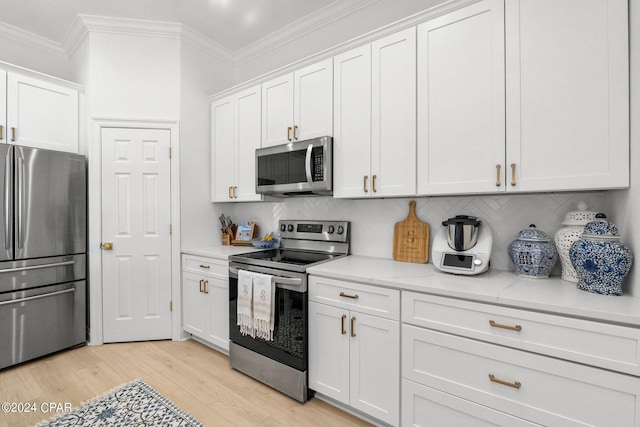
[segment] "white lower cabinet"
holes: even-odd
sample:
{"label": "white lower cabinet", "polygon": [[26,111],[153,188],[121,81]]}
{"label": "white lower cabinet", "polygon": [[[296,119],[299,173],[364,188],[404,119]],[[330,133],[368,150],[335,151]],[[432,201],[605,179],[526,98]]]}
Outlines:
{"label": "white lower cabinet", "polygon": [[228,262],[211,258],[188,255],[182,255],[182,299],[183,329],[197,337],[226,351],[229,347],[229,304],[228,281]]}
{"label": "white lower cabinet", "polygon": [[[403,291],[402,308],[402,376],[403,392],[402,403],[403,425],[437,426],[450,425],[498,425],[505,426],[534,425],[557,426],[640,426],[640,377],[622,372],[620,362],[638,359],[637,328],[612,325],[597,325],[601,322],[574,319],[445,298]],[[614,346],[620,354],[612,363],[606,349],[596,351],[598,346],[593,346],[593,355],[586,342],[596,337],[586,329],[592,325],[600,347]],[[571,351],[572,338],[564,332],[575,331],[575,349]],[[633,364],[629,363],[626,372],[634,372]],[[619,345],[624,339],[628,346]]]}
{"label": "white lower cabinet", "polygon": [[399,425],[400,394],[399,379],[400,354],[399,291],[309,276],[309,387],[317,392],[391,425]]}

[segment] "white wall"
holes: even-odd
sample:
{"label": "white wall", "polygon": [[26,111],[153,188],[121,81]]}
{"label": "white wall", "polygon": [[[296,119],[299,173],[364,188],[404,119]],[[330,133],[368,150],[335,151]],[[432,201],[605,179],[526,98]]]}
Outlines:
{"label": "white wall", "polygon": [[46,49],[40,49],[0,36],[0,61],[6,62],[60,78],[73,81],[72,75],[73,75],[69,61],[64,56],[64,54],[58,55],[52,53]]}
{"label": "white wall", "polygon": [[211,167],[210,155],[210,107],[208,97],[212,94],[231,85],[233,77],[232,66],[187,43],[183,42],[181,46],[181,63],[180,90],[181,94],[180,115],[181,221],[181,235],[182,247],[194,247],[210,245],[216,238],[216,232],[219,228],[217,219],[220,209],[218,205],[211,203],[210,171]]}

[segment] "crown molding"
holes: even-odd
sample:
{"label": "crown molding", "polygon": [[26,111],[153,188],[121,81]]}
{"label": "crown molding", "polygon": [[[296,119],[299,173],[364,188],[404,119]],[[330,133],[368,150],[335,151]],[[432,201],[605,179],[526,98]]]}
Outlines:
{"label": "crown molding", "polygon": [[3,23],[0,27],[0,37],[7,39],[11,41],[40,51],[46,53],[66,59],[68,58],[61,44],[55,42],[51,40],[16,27],[9,24]]}
{"label": "crown molding", "polygon": [[182,41],[195,47],[203,51],[211,56],[231,65],[234,65],[234,53],[230,50],[225,48],[219,44],[206,37],[187,26],[181,24],[181,35]]}
{"label": "crown molding", "polygon": [[294,21],[281,29],[276,31],[249,45],[236,51],[234,61],[235,65],[237,66],[282,47],[290,43],[360,10],[382,0],[345,0],[330,4],[319,10],[298,20]]}

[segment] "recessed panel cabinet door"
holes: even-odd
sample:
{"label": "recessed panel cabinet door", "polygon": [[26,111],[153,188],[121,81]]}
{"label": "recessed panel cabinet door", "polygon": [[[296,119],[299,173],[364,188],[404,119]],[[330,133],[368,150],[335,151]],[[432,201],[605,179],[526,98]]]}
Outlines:
{"label": "recessed panel cabinet door", "polygon": [[370,174],[371,154],[371,46],[368,44],[335,57],[334,64],[334,197],[345,197],[352,198],[370,196],[368,179]]}
{"label": "recessed panel cabinet door", "polygon": [[294,72],[294,115],[292,136],[294,140],[302,140],[325,136],[333,136],[333,62],[330,58],[319,63],[301,69]]}
{"label": "recessed panel cabinet door", "polygon": [[206,338],[207,321],[206,317],[208,296],[203,292],[203,276],[196,274],[187,272],[183,272],[182,285],[182,292],[183,298],[182,302],[183,308],[182,312],[183,316],[183,326],[184,330],[197,336],[202,338]]}
{"label": "recessed panel cabinet door", "polygon": [[349,352],[350,340],[348,311],[338,308],[310,301],[308,305],[309,311],[309,387],[318,392],[348,405],[349,401]]}
{"label": "recessed panel cabinet door", "polygon": [[208,298],[209,310],[207,310],[209,316],[207,328],[206,340],[228,351],[229,347],[229,288],[228,279],[221,279],[209,277],[205,279],[206,283],[204,287],[204,292]]}
{"label": "recessed panel cabinet door", "polygon": [[293,127],[293,72],[286,75],[262,84],[262,147],[267,147],[291,142]]}
{"label": "recessed panel cabinet door", "polygon": [[509,191],[566,190],[625,187],[629,186],[629,143],[628,0],[515,0],[506,2],[507,161],[509,182],[507,187]]}
{"label": "recessed panel cabinet door", "polygon": [[61,151],[78,152],[79,142],[79,96],[77,91],[69,88],[11,72],[7,72],[7,111],[8,139],[10,143],[37,148],[42,148]]}
{"label": "recessed panel cabinet door", "polygon": [[7,114],[6,105],[7,94],[6,90],[7,80],[7,72],[4,70],[0,70],[0,143],[7,143],[8,141],[7,134],[8,136],[6,118]]}
{"label": "recessed panel cabinet door", "polygon": [[505,126],[504,49],[504,4],[502,0],[484,0],[424,23],[418,27],[418,194],[476,193],[504,191]]}
{"label": "recessed panel cabinet door", "polygon": [[416,31],[414,27],[375,41],[371,44],[372,84],[371,183],[371,192],[373,197],[414,195],[416,190]]}
{"label": "recessed panel cabinet door", "polygon": [[234,129],[234,105],[233,96],[212,103],[211,110],[211,126],[212,140],[211,163],[212,167],[211,176],[212,181],[211,185],[213,202],[228,201],[232,201],[233,194],[232,187],[236,185],[236,169],[237,159]]}
{"label": "recessed panel cabinet door", "polygon": [[237,145],[236,160],[236,166],[237,180],[235,192],[233,194],[237,201],[260,201],[262,196],[256,193],[255,154],[255,150],[261,146],[261,88],[259,85],[235,95],[235,140]]}

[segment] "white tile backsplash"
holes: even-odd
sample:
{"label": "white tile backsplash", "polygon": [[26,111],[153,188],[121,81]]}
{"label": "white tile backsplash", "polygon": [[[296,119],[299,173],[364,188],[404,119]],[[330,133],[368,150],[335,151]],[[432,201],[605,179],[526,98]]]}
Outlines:
{"label": "white tile backsplash", "polygon": [[[584,192],[579,193],[549,193],[541,194],[464,196],[385,199],[337,199],[329,197],[305,197],[284,199],[274,202],[228,204],[223,208],[232,214],[236,221],[255,220],[260,227],[261,234],[276,230],[279,219],[318,219],[351,221],[351,253],[359,255],[392,258],[394,223],[406,219],[409,200],[417,200],[417,217],[429,224],[431,242],[442,221],[450,217],[460,214],[476,216],[483,220],[483,226],[491,228],[493,235],[492,268],[503,270],[513,270],[507,251],[508,245],[519,231],[532,223],[552,237],[559,228],[566,212],[577,209],[578,203],[584,200],[590,209],[605,213],[615,221],[615,214],[609,211],[608,192]],[[559,275],[559,262],[555,269]]]}

